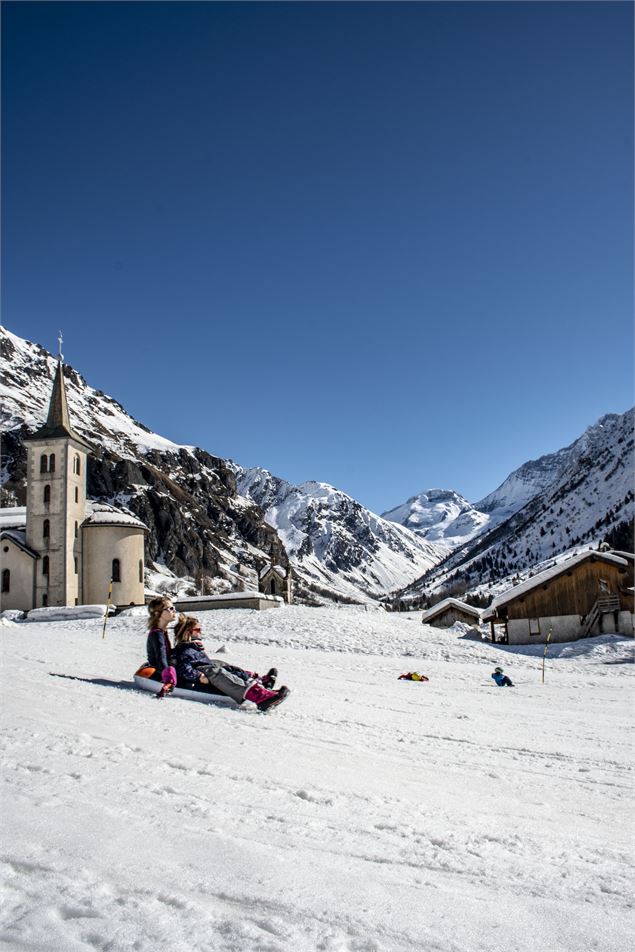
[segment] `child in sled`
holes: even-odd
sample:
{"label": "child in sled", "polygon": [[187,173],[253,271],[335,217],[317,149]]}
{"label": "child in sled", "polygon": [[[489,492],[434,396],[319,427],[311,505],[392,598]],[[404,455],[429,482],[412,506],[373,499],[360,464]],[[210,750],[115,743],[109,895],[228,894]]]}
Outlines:
{"label": "child in sled", "polygon": [[255,673],[209,657],[206,653],[201,639],[201,626],[196,618],[180,614],[174,630],[175,644],[171,657],[176,673],[178,686],[186,689],[226,694],[239,704],[246,700],[252,701],[262,712],[276,706],[284,700],[290,692],[286,686],[273,690],[277,671],[273,667],[262,679]]}
{"label": "child in sled", "polygon": [[495,681],[498,686],[514,686],[512,682],[508,676],[504,675],[502,667],[496,667],[494,671],[491,675],[491,678],[495,680]]}
{"label": "child in sled", "polygon": [[398,679],[401,680],[407,680],[425,682],[429,681],[429,678],[415,671],[414,672],[410,672],[400,675]]}

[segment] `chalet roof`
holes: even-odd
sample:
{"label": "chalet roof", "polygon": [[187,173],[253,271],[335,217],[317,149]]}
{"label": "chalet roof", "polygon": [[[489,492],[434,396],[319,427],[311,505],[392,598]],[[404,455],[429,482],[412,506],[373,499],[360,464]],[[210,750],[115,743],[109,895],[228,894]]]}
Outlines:
{"label": "chalet roof", "polygon": [[58,362],[49,407],[47,421],[42,427],[33,434],[25,438],[25,441],[46,440],[69,438],[80,444],[90,451],[90,445],[71,428],[63,371],[63,366],[61,358]]}
{"label": "chalet roof", "polygon": [[431,619],[443,614],[446,610],[452,607],[456,608],[474,617],[475,619],[480,621],[481,613],[478,609],[466,603],[454,598],[448,597],[435,605],[431,608],[423,612],[422,617],[422,623],[425,623]]}
{"label": "chalet roof", "polygon": [[92,503],[88,502],[87,507],[88,516],[82,523],[82,527],[104,525],[134,527],[149,531],[147,526],[133,514],[125,512],[107,504]]}
{"label": "chalet roof", "polygon": [[626,559],[612,552],[602,552],[594,550],[588,550],[565,560],[513,587],[493,600],[488,610],[486,617],[491,617],[495,610],[504,605],[527,593],[590,559],[624,567],[628,564]]}
{"label": "chalet roof", "polygon": [[5,529],[0,532],[0,540],[6,540],[11,541],[15,544],[28,555],[35,559],[40,558],[40,555],[26,544],[26,533],[23,531],[15,529]]}

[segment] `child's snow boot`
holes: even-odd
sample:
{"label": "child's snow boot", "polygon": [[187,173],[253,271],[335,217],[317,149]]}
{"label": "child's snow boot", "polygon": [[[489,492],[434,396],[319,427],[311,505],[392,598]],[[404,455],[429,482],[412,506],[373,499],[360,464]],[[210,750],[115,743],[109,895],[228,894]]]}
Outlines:
{"label": "child's snow boot", "polygon": [[274,693],[271,697],[257,704],[258,709],[262,712],[265,712],[273,708],[281,703],[287,698],[290,693],[290,689],[283,685],[279,690]]}
{"label": "child's snow boot", "polygon": [[276,668],[271,668],[267,673],[261,680],[261,682],[266,689],[273,690],[278,673]]}

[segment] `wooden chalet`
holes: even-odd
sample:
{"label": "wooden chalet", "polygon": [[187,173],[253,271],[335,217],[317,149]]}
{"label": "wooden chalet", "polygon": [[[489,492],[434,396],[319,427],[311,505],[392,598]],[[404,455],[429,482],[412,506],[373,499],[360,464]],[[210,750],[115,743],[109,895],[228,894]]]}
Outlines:
{"label": "wooden chalet", "polygon": [[514,587],[494,600],[482,619],[490,622],[492,640],[512,644],[545,643],[550,632],[552,642],[563,642],[605,633],[618,633],[633,636],[633,569],[635,558],[631,553],[589,550],[567,559]]}
{"label": "wooden chalet", "polygon": [[422,623],[436,627],[450,627],[457,622],[466,623],[477,627],[481,622],[481,614],[478,609],[459,600],[450,597],[441,601],[429,609],[423,612]]}

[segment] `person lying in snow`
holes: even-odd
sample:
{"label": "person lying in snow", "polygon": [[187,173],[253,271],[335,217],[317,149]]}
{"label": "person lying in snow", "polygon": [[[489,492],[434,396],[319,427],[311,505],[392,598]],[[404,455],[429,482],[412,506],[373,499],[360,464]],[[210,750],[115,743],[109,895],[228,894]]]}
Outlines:
{"label": "person lying in snow", "polygon": [[283,686],[278,690],[273,690],[277,673],[275,668],[270,669],[266,676],[261,678],[255,673],[209,657],[206,653],[200,637],[202,629],[196,618],[180,614],[174,630],[175,644],[171,657],[177,676],[177,685],[185,689],[212,692],[219,692],[232,698],[239,705],[245,700],[255,703],[259,710],[265,711],[280,704],[290,693],[289,688]]}
{"label": "person lying in snow", "polygon": [[411,672],[400,675],[398,679],[401,680],[406,680],[419,681],[424,682],[429,681],[429,678],[424,675],[422,675],[415,671],[416,672]]}
{"label": "person lying in snow", "polygon": [[500,667],[496,667],[494,671],[491,675],[491,678],[495,680],[495,681],[498,686],[514,686],[512,682],[509,677],[503,674],[503,669]]}

